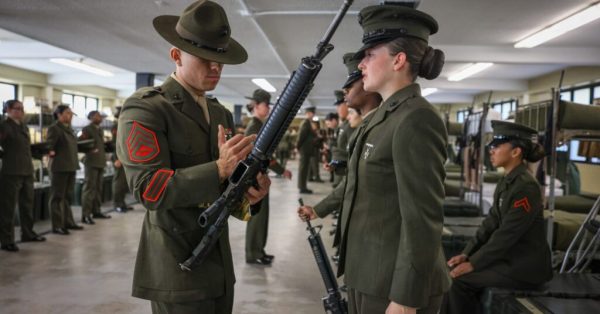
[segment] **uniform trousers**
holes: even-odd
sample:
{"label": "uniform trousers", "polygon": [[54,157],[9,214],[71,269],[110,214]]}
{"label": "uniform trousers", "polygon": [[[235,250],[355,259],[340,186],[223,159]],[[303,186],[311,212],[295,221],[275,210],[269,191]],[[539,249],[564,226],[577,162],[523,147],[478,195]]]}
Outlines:
{"label": "uniform trousers", "polygon": [[301,190],[307,189],[307,183],[308,175],[310,164],[310,158],[311,154],[309,153],[300,152],[299,172],[298,175],[298,188]]}
{"label": "uniform trousers", "polygon": [[227,314],[231,314],[233,310],[233,286],[225,288],[225,294],[217,298],[213,299],[202,300],[191,302],[173,303],[154,301],[151,302],[152,314]]}
{"label": "uniform trousers", "polygon": [[250,218],[247,224],[246,233],[246,260],[252,260],[264,257],[265,255],[265,248],[267,240],[268,231],[269,209],[269,195],[267,194],[260,202],[260,209],[258,213]]}
{"label": "uniform trousers", "polygon": [[115,166],[115,170],[112,183],[113,195],[113,203],[114,207],[126,208],[125,197],[129,190],[127,183],[125,172],[123,166],[116,168]]}
{"label": "uniform trousers", "polygon": [[89,216],[93,214],[100,214],[101,212],[102,197],[103,179],[103,168],[98,168],[89,166],[85,166],[85,178],[83,187],[82,198],[82,217]]}
{"label": "uniform trousers", "polygon": [[[350,287],[348,289],[348,309],[350,314],[384,314],[390,303],[390,299],[377,296],[368,295]],[[427,307],[418,309],[416,314],[434,314],[438,313],[443,295],[438,296],[432,296],[429,301],[429,305]]]}
{"label": "uniform trousers", "polygon": [[14,218],[16,205],[18,204],[19,210],[19,215],[22,238],[32,238],[36,236],[33,230],[33,204],[34,198],[33,175],[28,175],[24,176],[20,175],[0,175],[0,243],[4,245],[13,244],[15,240],[14,231]]}
{"label": "uniform trousers", "polygon": [[52,227],[55,228],[64,228],[76,226],[71,209],[71,201],[73,198],[76,175],[74,171],[72,172],[52,172],[51,179],[51,193],[50,204]]}
{"label": "uniform trousers", "polygon": [[506,276],[500,274],[492,270],[481,270],[472,272],[453,279],[452,285],[450,290],[444,297],[440,314],[453,313],[457,314],[464,313],[468,313],[473,314],[482,313],[482,305],[480,301],[480,295],[483,290],[488,287],[506,288],[513,289],[517,288],[524,289],[534,288],[535,285],[517,281]]}

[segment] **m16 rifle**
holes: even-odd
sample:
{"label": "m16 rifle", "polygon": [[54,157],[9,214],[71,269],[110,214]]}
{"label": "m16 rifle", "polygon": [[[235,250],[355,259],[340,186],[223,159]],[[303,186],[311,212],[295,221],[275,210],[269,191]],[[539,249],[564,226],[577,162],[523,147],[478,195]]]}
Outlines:
{"label": "m16 rifle", "polygon": [[334,49],[330,41],[337,28],[354,0],[345,0],[317,47],[316,52],[311,56],[302,58],[300,65],[292,74],[281,94],[272,112],[257,135],[254,148],[248,157],[244,160],[239,162],[236,168],[228,179],[228,186],[219,198],[197,218],[199,225],[208,229],[201,241],[192,252],[192,256],[178,265],[182,270],[190,271],[205,259],[218,240],[227,222],[228,217],[235,208],[241,204],[245,192],[254,185],[259,172],[266,170],[272,154],[312,88],[315,80],[322,67],[322,61],[329,52]]}
{"label": "m16 rifle", "polygon": [[[307,229],[310,234],[308,238],[309,243],[327,291],[327,296],[322,298],[324,308],[326,313],[339,314],[344,314],[348,313],[347,304],[346,300],[342,298],[337,282],[336,277],[327,258],[327,254],[319,233],[321,226],[312,227],[310,220],[307,219]],[[299,200],[300,205],[305,206],[301,197]]]}

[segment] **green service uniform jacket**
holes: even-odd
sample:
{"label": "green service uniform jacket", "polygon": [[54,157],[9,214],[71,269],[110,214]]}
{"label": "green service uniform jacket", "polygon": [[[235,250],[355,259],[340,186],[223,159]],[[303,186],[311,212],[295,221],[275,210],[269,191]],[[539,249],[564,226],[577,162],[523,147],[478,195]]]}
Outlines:
{"label": "green service uniform jacket", "polygon": [[81,133],[80,139],[94,139],[94,147],[85,154],[84,162],[85,166],[96,168],[100,168],[104,169],[106,165],[106,155],[103,137],[103,130],[99,127],[91,123],[83,128]]}
{"label": "green service uniform jacket", "polygon": [[446,159],[445,147],[447,140],[445,125],[435,109],[421,96],[419,84],[411,84],[389,97],[374,114],[368,125],[357,134],[357,140],[350,159],[342,212],[342,241],[340,245],[339,273],[344,273],[347,286],[363,293],[384,298],[406,306],[421,308],[428,307],[430,298],[440,296],[449,289],[450,283],[441,243],[443,220],[443,209],[445,169],[443,165]]}
{"label": "green service uniform jacket", "polygon": [[47,141],[51,150],[55,151],[55,156],[51,159],[50,168],[51,172],[74,172],[78,170],[79,166],[77,144],[77,139],[72,128],[59,122],[55,122],[48,130]]}
{"label": "green service uniform jacket", "polygon": [[117,149],[118,158],[124,165],[129,187],[135,197],[147,210],[143,225],[134,274],[133,287],[133,296],[156,301],[176,303],[216,298],[225,294],[225,289],[232,289],[235,279],[227,225],[217,243],[203,263],[190,272],[181,271],[178,264],[190,257],[192,251],[201,240],[206,231],[197,224],[198,215],[219,197],[225,186],[220,183],[216,161],[219,157],[217,136],[219,123],[224,127],[228,135],[233,134],[234,127],[232,114],[215,99],[207,98],[210,126],[207,121],[202,110],[189,93],[175,80],[169,77],[162,86],[141,88],[126,100],[119,118]]}
{"label": "green service uniform jacket", "polygon": [[4,121],[0,122],[0,144],[3,148],[4,152],[2,159],[2,168],[0,171],[0,175],[32,176],[34,172],[32,160],[30,136],[28,128],[24,123],[18,124],[12,119],[7,117]]}
{"label": "green service uniform jacket", "polygon": [[349,124],[348,120],[344,120],[337,130],[337,141],[336,146],[332,148],[332,160],[347,161],[348,159],[348,152],[347,147],[354,130]]}
{"label": "green service uniform jacket", "polygon": [[535,284],[540,284],[552,278],[551,253],[545,237],[542,200],[540,188],[536,180],[527,171],[526,165],[522,164],[501,179],[496,188],[494,195],[494,202],[489,214],[482,223],[475,236],[468,244],[463,253],[468,256],[475,271],[484,270],[492,270],[515,280]]}
{"label": "green service uniform jacket", "polygon": [[[346,187],[345,175],[341,180],[339,184],[333,189],[333,191],[313,207],[314,210],[319,217],[323,218],[331,213],[336,210],[341,208],[343,204],[344,195]],[[356,135],[360,132],[351,133],[349,141],[345,141],[347,142],[346,150],[347,149],[346,155],[352,156],[352,151],[349,149],[354,149],[354,145],[356,141]],[[361,130],[367,127],[371,118],[373,117],[374,113],[371,113],[368,117],[364,118],[360,125],[358,126],[358,130]]]}
{"label": "green service uniform jacket", "polygon": [[305,119],[301,124],[296,143],[296,148],[299,150],[300,154],[307,156],[307,157],[312,155],[314,151],[316,134],[312,129],[310,119]]}

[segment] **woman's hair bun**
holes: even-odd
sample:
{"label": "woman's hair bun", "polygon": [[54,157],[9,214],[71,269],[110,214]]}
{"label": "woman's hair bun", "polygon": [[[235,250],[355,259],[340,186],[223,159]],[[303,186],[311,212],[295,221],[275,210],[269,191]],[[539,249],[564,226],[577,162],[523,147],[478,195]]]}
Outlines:
{"label": "woman's hair bun", "polygon": [[426,49],[420,65],[419,70],[418,76],[422,77],[426,79],[431,80],[437,78],[440,74],[442,70],[445,60],[445,56],[443,51],[428,46]]}

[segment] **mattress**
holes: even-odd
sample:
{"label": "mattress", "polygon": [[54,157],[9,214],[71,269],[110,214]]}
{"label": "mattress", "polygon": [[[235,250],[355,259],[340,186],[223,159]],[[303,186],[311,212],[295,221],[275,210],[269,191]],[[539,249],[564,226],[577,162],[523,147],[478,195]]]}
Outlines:
{"label": "mattress", "polygon": [[577,194],[573,195],[559,196],[555,197],[555,208],[566,212],[573,213],[577,213],[586,214],[590,211],[594,204],[596,200],[597,196],[585,195],[578,195]]}
{"label": "mattress", "polygon": [[[558,122],[559,129],[564,130],[600,130],[600,106],[593,106],[564,101],[560,101],[559,105]],[[547,117],[552,114],[552,101],[545,101],[543,102],[527,105],[516,113],[516,122],[522,124],[526,125],[540,131],[546,130],[547,122]]]}

